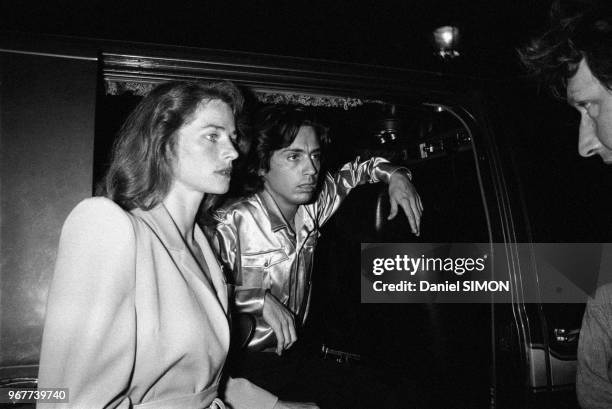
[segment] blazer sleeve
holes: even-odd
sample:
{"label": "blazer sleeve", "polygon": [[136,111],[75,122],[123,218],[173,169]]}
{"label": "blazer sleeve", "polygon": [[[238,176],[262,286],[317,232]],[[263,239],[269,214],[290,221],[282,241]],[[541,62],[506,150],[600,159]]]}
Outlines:
{"label": "blazer sleeve", "polygon": [[81,202],[68,217],[62,229],[54,275],[47,303],[47,310],[43,336],[39,374],[39,384],[41,388],[68,388],[69,404],[51,404],[47,407],[97,407],[126,408],[132,406],[126,394],[135,358],[135,319],[134,296],[135,253],[136,249],[134,230],[128,215],[112,201],[102,198],[93,198]]}
{"label": "blazer sleeve", "polygon": [[276,405],[278,398],[272,394],[243,378],[233,378],[229,377],[226,383],[224,397],[224,401],[228,404],[231,409],[251,409],[255,408],[260,409],[271,409]]}

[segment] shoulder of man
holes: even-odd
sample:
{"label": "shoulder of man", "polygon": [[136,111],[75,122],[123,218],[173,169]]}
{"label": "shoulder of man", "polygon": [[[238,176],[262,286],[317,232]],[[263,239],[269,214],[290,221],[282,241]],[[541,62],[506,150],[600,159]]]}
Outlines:
{"label": "shoulder of man", "polygon": [[212,216],[217,223],[227,223],[232,222],[236,214],[252,213],[259,210],[258,201],[255,194],[252,194],[247,196],[231,199],[226,202],[219,208],[214,211]]}
{"label": "shoulder of man", "polygon": [[608,283],[598,287],[596,291],[595,296],[591,299],[587,302],[593,306],[602,307],[604,306],[608,308],[612,309],[612,283]]}

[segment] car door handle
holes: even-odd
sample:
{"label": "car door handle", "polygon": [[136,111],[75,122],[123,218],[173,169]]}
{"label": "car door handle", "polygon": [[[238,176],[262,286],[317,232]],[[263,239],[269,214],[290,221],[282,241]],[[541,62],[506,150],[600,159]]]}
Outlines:
{"label": "car door handle", "polygon": [[569,330],[561,328],[555,328],[553,331],[556,341],[560,343],[571,343],[576,341],[578,337],[580,330],[578,329],[573,330]]}

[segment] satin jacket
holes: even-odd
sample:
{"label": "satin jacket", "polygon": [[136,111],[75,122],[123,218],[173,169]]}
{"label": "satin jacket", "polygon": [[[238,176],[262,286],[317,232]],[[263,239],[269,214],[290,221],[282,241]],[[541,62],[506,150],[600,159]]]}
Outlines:
{"label": "satin jacket", "polygon": [[407,169],[394,166],[384,159],[376,157],[366,161],[355,160],[346,164],[333,176],[329,173],[325,175],[320,193],[314,203],[299,206],[295,218],[295,233],[288,225],[272,197],[265,189],[248,197],[227,204],[215,213],[216,224],[212,239],[221,260],[235,286],[234,299],[237,312],[252,314],[256,322],[254,333],[248,344],[248,349],[254,351],[272,351],[276,344],[276,339],[270,326],[263,320],[262,311],[266,292],[270,292],[296,316],[296,323],[304,324],[309,310],[313,257],[320,228],[335,212],[343,200],[353,188],[361,184],[383,181],[388,183],[392,172],[402,169],[411,177]]}

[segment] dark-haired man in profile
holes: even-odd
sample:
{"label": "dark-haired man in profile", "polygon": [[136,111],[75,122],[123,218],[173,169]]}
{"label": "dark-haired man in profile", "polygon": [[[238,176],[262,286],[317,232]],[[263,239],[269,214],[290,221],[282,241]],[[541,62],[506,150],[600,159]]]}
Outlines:
{"label": "dark-haired man in profile", "polygon": [[[388,183],[391,208],[390,219],[396,216],[398,208],[402,208],[408,219],[413,233],[418,236],[423,203],[411,182],[410,172],[406,169],[392,165],[382,158],[374,158],[364,161],[356,160],[346,164],[334,175],[320,173],[322,149],[327,140],[327,129],[305,110],[287,106],[273,106],[262,109],[255,124],[255,135],[247,161],[247,181],[248,194],[243,198],[226,205],[216,212],[217,225],[214,239],[221,259],[233,276],[235,287],[235,307],[238,312],[253,315],[256,324],[245,355],[238,360],[239,372],[260,386],[266,386],[282,395],[282,387],[296,381],[295,377],[312,378],[319,376],[311,371],[302,371],[300,358],[290,352],[281,357],[296,342],[299,329],[306,320],[310,303],[312,263],[320,227],[329,219],[352,189],[360,184],[382,181]],[[355,402],[342,402],[341,407],[361,407],[377,403]],[[380,405],[386,398],[375,394],[373,384],[370,394]],[[348,388],[340,379],[336,389]],[[297,379],[302,382],[313,383],[317,379]],[[352,396],[364,396],[358,391],[353,391]],[[297,358],[297,365],[292,364],[292,358]]]}
{"label": "dark-haired man in profile", "polygon": [[[581,115],[578,144],[579,154],[585,157],[599,155],[606,164],[612,164],[612,13],[609,5],[605,4],[587,6],[576,2],[572,10],[563,10],[558,2],[553,5],[550,30],[521,51],[522,59],[531,72],[540,76],[551,86],[553,93],[558,96],[565,90],[568,103],[577,109]],[[584,409],[612,409],[612,285],[608,284],[599,288],[594,298],[588,301],[581,329],[578,351],[577,388],[578,401]]]}

